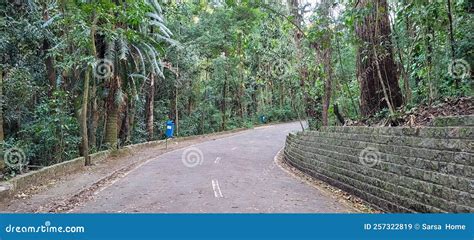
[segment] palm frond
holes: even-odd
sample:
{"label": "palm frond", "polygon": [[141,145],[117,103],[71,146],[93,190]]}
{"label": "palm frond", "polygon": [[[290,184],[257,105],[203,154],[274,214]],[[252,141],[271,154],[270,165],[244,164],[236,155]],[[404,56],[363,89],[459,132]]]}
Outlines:
{"label": "palm frond", "polygon": [[115,96],[114,103],[115,101],[116,106],[119,106],[125,101],[124,94],[121,88],[119,88],[116,93]]}
{"label": "palm frond", "polygon": [[148,4],[151,5],[156,12],[156,13],[161,14],[162,14],[162,10],[160,5],[159,4],[156,0],[148,0]]}
{"label": "palm frond", "polygon": [[128,75],[130,76],[128,77],[135,78],[139,78],[148,79],[148,77],[144,75],[140,74],[133,73]]}
{"label": "palm frond", "polygon": [[117,40],[117,47],[119,55],[119,59],[122,60],[126,60],[130,50],[129,47],[128,43],[124,37],[123,35],[120,35]]}
{"label": "palm frond", "polygon": [[155,20],[159,22],[164,22],[162,17],[159,15],[155,13],[149,12],[151,13],[147,13],[146,16],[150,17],[150,18]]}
{"label": "palm frond", "polygon": [[130,76],[131,86],[131,90],[133,99],[136,101],[138,101],[139,100],[137,88],[135,80],[133,76],[131,76],[132,75],[134,74],[131,74]]}
{"label": "palm frond", "polygon": [[133,44],[131,46],[135,49],[138,54],[138,60],[140,60],[141,69],[142,75],[146,75],[146,70],[144,57],[141,51],[138,47]]}
{"label": "palm frond", "polygon": [[156,34],[156,32],[153,36],[157,39],[162,40],[171,45],[171,46],[178,47],[178,48],[182,47],[181,44],[177,41],[171,38],[163,36],[164,35]]}
{"label": "palm frond", "polygon": [[105,58],[111,60],[115,59],[116,52],[115,51],[115,41],[111,40],[113,41],[107,41],[106,43]]}
{"label": "palm frond", "polygon": [[165,35],[165,36],[169,38],[173,35],[169,29],[161,22],[155,21],[156,20],[151,20],[150,23],[150,25],[155,26],[159,28],[161,33]]}
{"label": "palm frond", "polygon": [[27,1],[28,3],[28,7],[30,10],[31,11],[36,11],[38,7],[37,6],[34,0],[29,0]]}
{"label": "palm frond", "polygon": [[40,26],[43,28],[46,28],[52,24],[56,19],[61,17],[63,15],[61,14],[56,14]]}
{"label": "palm frond", "polygon": [[155,49],[149,45],[145,43],[143,44],[148,50],[146,52],[149,57],[150,62],[152,66],[153,72],[163,78],[164,78],[164,76],[162,70],[160,69],[160,65],[158,60],[157,62],[158,55]]}

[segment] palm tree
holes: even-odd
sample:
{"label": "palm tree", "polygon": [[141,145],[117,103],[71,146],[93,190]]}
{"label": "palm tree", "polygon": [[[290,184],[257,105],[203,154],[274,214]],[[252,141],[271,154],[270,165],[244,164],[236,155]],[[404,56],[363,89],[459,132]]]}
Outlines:
{"label": "palm tree", "polygon": [[[137,89],[139,84],[146,88],[146,104],[145,108],[146,122],[146,126],[149,140],[153,139],[153,107],[156,77],[164,78],[160,57],[163,49],[166,43],[176,44],[171,39],[172,35],[170,31],[164,24],[161,7],[156,0],[149,0],[145,2],[150,7],[145,14],[146,18],[136,25],[117,22],[115,23],[116,29],[112,32],[110,41],[105,44],[105,57],[114,63],[114,73],[107,81],[106,86],[107,90],[106,105],[106,118],[105,141],[110,148],[117,148],[119,126],[121,109],[128,111],[134,108],[122,107],[126,103],[125,99],[133,99],[128,102],[132,104],[134,99],[136,99]],[[139,72],[127,72],[131,67],[132,63],[134,63]],[[126,121],[122,121],[126,124],[133,123],[134,119]],[[127,119],[135,114],[123,114]],[[133,96],[124,96],[129,93]],[[141,81],[135,81],[135,79],[141,79]],[[130,89],[122,89],[127,86]],[[125,125],[121,127],[130,128]]]}

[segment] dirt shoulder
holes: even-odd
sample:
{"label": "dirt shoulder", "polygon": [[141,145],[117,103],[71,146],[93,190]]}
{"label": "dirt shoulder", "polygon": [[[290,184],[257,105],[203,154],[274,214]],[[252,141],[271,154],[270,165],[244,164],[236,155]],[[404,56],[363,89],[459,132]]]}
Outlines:
{"label": "dirt shoulder", "polygon": [[381,211],[372,207],[365,201],[355,196],[335,187],[328,184],[320,180],[314,178],[304,173],[298,169],[289,165],[284,159],[283,148],[275,157],[275,164],[277,165],[284,171],[295,178],[317,189],[321,192],[326,196],[331,198],[347,207],[355,210],[355,212],[364,213],[381,213]]}

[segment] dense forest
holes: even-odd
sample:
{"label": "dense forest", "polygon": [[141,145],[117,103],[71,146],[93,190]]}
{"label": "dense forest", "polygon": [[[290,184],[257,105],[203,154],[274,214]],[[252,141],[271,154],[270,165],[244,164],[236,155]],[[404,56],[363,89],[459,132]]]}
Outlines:
{"label": "dense forest", "polygon": [[[0,169],[10,176],[22,171],[23,165],[46,166],[106,149],[115,149],[125,145],[164,138],[165,122],[170,119],[176,123],[176,136],[189,136],[252,126],[258,123],[308,119],[311,129],[365,119],[375,116],[392,117],[421,104],[432,105],[441,99],[472,96],[471,64],[474,60],[473,3],[467,0],[318,0],[311,1],[291,0],[162,1],[152,0],[4,0],[0,4],[0,84],[1,107],[0,138],[4,160],[0,162]],[[24,164],[3,165],[3,161],[24,161]]]}

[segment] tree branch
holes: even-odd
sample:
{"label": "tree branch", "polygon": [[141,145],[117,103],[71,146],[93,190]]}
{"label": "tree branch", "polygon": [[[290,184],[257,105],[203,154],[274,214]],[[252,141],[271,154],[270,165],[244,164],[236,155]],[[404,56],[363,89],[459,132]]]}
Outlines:
{"label": "tree branch", "polygon": [[283,13],[278,12],[278,11],[271,8],[271,7],[264,4],[263,4],[259,6],[270,11],[273,13],[274,13],[283,18],[289,22],[295,27],[296,27],[298,31],[302,34],[302,36],[306,38],[306,34],[305,33],[298,24],[297,24],[289,19],[289,17],[284,15]]}

